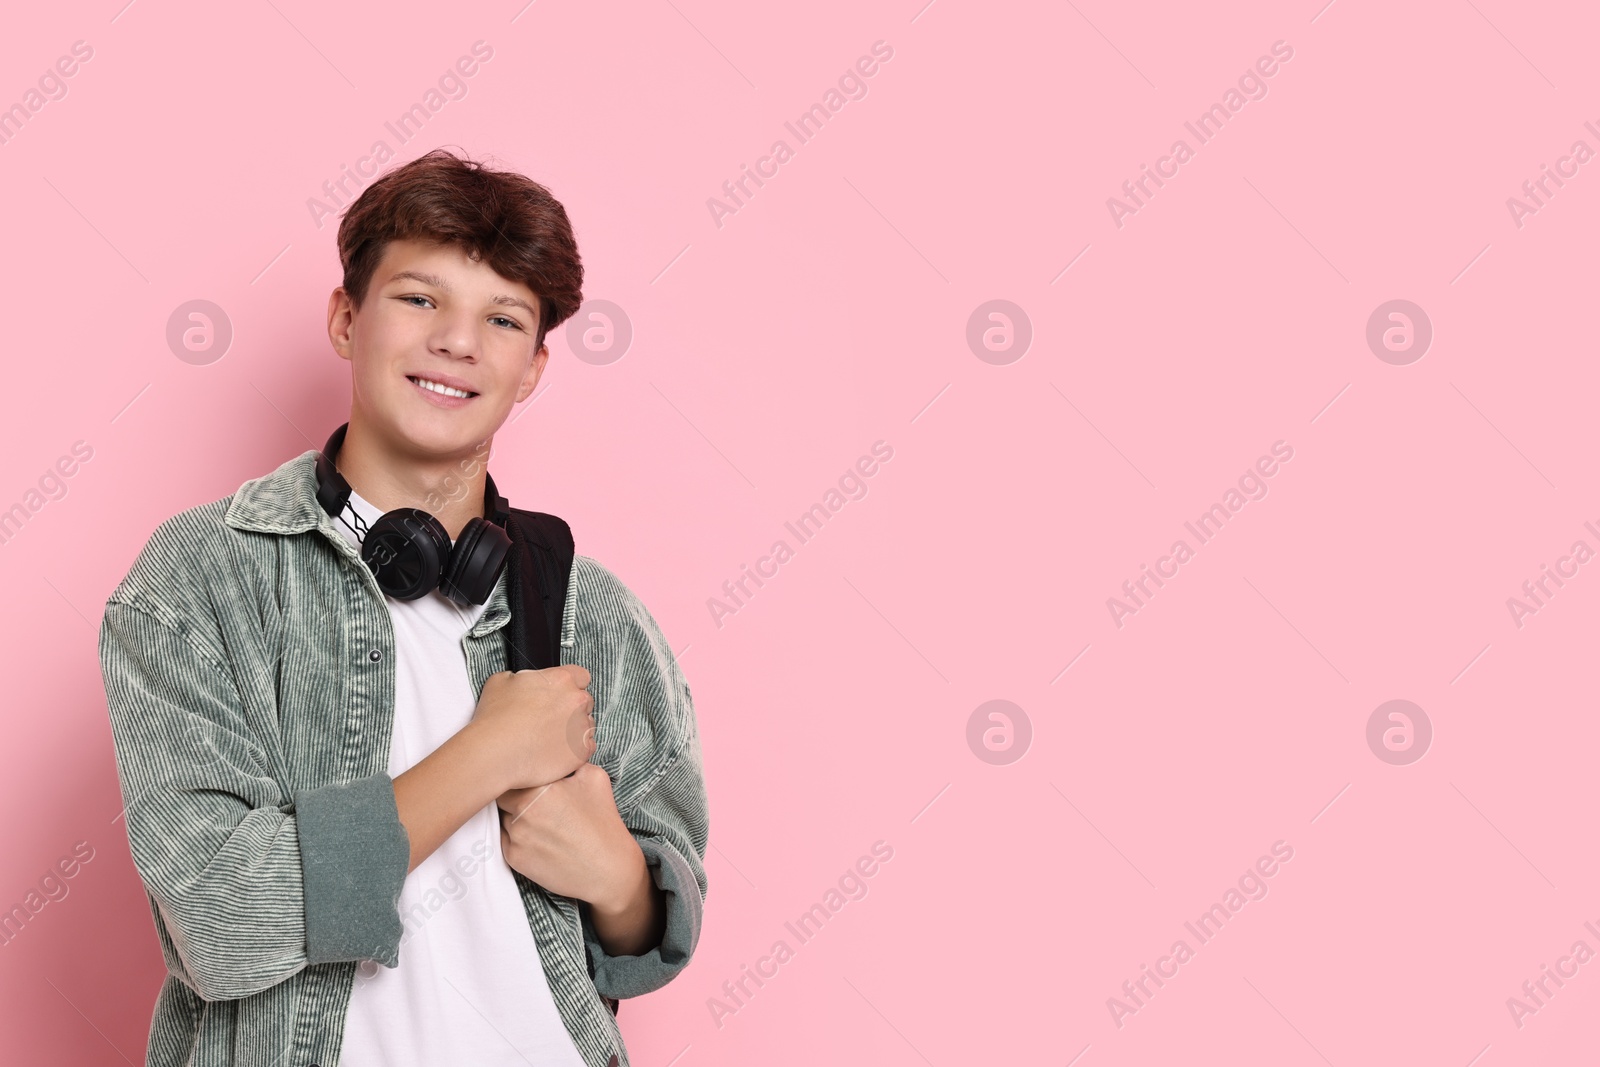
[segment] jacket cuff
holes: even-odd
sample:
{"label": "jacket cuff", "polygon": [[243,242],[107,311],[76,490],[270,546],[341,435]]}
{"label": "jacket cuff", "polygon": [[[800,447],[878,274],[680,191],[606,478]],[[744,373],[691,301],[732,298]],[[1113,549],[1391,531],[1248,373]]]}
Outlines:
{"label": "jacket cuff", "polygon": [[295,793],[305,903],[306,953],[309,964],[370,959],[395,968],[403,930],[398,904],[410,864],[410,839],[399,816],[391,777],[381,772],[361,779],[335,783]]}
{"label": "jacket cuff", "polygon": [[663,987],[687,966],[699,938],[703,913],[703,902],[694,871],[676,849],[657,838],[636,836],[655,885],[662,889],[666,914],[665,928],[660,945],[641,955],[611,956],[601,945],[591,923],[585,922],[584,931],[597,991],[604,997],[618,1000],[642,995]]}

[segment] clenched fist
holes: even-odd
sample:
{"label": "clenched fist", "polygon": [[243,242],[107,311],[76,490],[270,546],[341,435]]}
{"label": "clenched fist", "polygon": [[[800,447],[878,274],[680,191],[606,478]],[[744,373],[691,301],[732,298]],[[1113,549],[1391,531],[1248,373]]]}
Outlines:
{"label": "clenched fist", "polygon": [[638,884],[644,865],[643,854],[617,811],[609,776],[601,766],[585,762],[571,776],[542,787],[509,790],[498,798],[502,830],[502,850],[508,865],[552,893],[587,901],[601,911],[620,911]]}
{"label": "clenched fist", "polygon": [[544,786],[564,778],[586,764],[595,751],[593,701],[587,689],[592,676],[580,665],[562,665],[540,670],[503,671],[489,676],[482,688],[470,727],[494,756],[494,766],[500,771],[499,782],[512,789]]}

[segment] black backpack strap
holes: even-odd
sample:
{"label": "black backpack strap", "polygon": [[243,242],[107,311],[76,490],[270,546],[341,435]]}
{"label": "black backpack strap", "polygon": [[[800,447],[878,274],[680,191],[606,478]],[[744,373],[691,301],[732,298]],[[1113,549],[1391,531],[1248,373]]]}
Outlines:
{"label": "black backpack strap", "polygon": [[507,586],[512,618],[505,629],[507,670],[542,669],[560,664],[560,639],[571,566],[576,548],[569,525],[557,516],[509,507],[506,529],[513,543],[507,558]]}
{"label": "black backpack strap", "polygon": [[[507,564],[508,589],[511,595],[512,617],[506,629],[508,670],[545,669],[560,663],[560,637],[575,545],[569,525],[557,516],[508,507],[507,531],[513,541]],[[620,1009],[620,1000],[602,996],[602,1000],[615,1017]],[[594,963],[585,951],[586,963],[591,979],[595,973]],[[543,603],[544,611],[527,611],[528,606]],[[593,920],[579,918],[591,929]],[[588,908],[580,902],[580,917]]]}

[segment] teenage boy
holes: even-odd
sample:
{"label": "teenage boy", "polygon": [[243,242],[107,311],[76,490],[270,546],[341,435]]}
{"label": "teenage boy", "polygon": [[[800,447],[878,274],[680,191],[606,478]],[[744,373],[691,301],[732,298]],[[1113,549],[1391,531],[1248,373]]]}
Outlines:
{"label": "teenage boy", "polygon": [[[329,298],[328,337],[353,374],[350,419],[322,450],[306,451],[223,499],[179,513],[157,528],[105,606],[100,652],[132,856],[148,895],[168,973],[155,1005],[146,1063],[152,1067],[437,1067],[440,1063],[622,1067],[628,1058],[614,1017],[618,1000],[661,988],[687,965],[700,933],[708,821],[690,690],[653,616],[617,577],[588,556],[573,557],[555,667],[510,670],[504,631],[517,601],[490,548],[504,514],[482,461],[513,406],[531,396],[549,357],[543,338],[581,304],[582,266],[565,210],[540,184],[437,150],[376,180],[349,207],[337,233],[344,283]],[[417,537],[435,520],[434,557],[403,559],[376,549],[384,515],[406,508],[394,530]]]}

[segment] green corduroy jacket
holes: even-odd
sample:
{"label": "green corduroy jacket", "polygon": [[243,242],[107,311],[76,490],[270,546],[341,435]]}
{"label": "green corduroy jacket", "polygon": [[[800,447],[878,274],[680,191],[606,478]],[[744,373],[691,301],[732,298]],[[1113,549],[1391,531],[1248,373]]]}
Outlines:
{"label": "green corduroy jacket", "polygon": [[[335,1067],[357,965],[365,959],[396,967],[404,928],[397,906],[409,863],[409,839],[399,819],[388,767],[395,695],[395,648],[391,617],[376,579],[315,499],[314,451],[306,451],[223,499],[182,512],[158,526],[107,603],[98,643],[132,859],[148,896],[168,974],[155,1004],[146,1067]],[[590,670],[598,750],[593,758],[611,776],[616,802],[668,903],[663,944],[642,956],[608,956],[596,937],[585,906],[514,875],[560,1016],[589,1067],[629,1063],[610,1002],[660,989],[687,965],[699,936],[704,896],[708,817],[697,728],[689,687],[658,625],[639,599],[600,563],[580,554],[573,560],[559,659]],[[481,616],[461,642],[475,691],[506,665],[503,633],[510,611],[503,574]]]}

